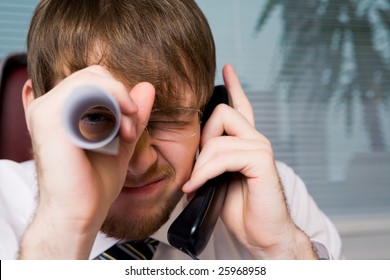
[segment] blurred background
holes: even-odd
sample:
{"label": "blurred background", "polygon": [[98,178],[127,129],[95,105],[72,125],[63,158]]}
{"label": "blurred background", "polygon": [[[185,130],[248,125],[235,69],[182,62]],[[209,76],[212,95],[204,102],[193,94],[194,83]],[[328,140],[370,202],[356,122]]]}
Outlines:
{"label": "blurred background", "polygon": [[[309,191],[321,208],[337,226],[343,241],[343,251],[346,259],[390,259],[390,0],[196,0],[208,19],[215,37],[217,49],[217,84],[222,83],[221,70],[224,64],[229,63],[234,66],[254,107],[257,128],[270,139],[273,144],[277,160],[283,161],[293,167],[306,183]],[[0,0],[0,59],[11,52],[25,51],[25,40],[29,22],[37,0]]]}

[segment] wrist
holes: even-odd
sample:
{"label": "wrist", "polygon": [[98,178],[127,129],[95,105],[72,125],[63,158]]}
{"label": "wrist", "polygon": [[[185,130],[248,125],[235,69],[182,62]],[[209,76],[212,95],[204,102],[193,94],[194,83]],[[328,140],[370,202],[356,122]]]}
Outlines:
{"label": "wrist", "polygon": [[93,223],[71,222],[49,214],[53,212],[46,211],[42,214],[38,210],[30,225],[27,229],[22,239],[20,249],[20,259],[88,259],[95,238],[100,227],[96,227]]}
{"label": "wrist", "polygon": [[279,240],[281,241],[273,245],[257,250],[257,253],[252,254],[256,259],[293,260],[313,260],[318,259],[310,239],[306,234],[294,225],[294,229],[289,233]]}

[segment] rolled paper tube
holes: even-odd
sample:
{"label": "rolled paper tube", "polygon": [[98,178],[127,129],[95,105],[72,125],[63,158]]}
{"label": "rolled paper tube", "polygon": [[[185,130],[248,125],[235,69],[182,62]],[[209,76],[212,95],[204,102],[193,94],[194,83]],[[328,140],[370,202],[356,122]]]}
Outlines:
{"label": "rolled paper tube", "polygon": [[[114,97],[104,90],[99,87],[92,85],[84,85],[74,89],[66,100],[62,109],[62,123],[72,143],[81,148],[85,149],[113,155],[118,153],[119,145],[118,133],[120,125],[121,112],[118,103]],[[81,130],[80,125],[80,121],[87,115],[89,111],[95,108],[104,108],[104,110],[110,113],[110,120],[115,120],[115,124],[104,135],[104,137],[97,139],[88,138]]]}

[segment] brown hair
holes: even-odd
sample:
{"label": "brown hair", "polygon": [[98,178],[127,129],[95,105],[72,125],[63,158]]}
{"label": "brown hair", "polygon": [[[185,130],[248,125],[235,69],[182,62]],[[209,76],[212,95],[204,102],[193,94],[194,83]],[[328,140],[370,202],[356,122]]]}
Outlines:
{"label": "brown hair", "polygon": [[180,100],[182,87],[188,84],[196,95],[195,107],[201,107],[206,103],[213,89],[215,73],[215,47],[210,28],[203,14],[193,0],[43,0],[38,4],[32,19],[28,35],[28,70],[36,96],[40,96],[54,87],[56,81],[63,79],[71,73],[93,64],[103,65],[119,80],[130,88],[142,81],[148,81],[155,86],[157,92],[155,106],[173,105]]}

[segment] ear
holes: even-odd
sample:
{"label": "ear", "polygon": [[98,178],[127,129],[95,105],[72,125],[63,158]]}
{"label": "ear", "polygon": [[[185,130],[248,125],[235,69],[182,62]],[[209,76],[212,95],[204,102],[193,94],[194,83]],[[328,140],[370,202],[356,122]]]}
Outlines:
{"label": "ear", "polygon": [[32,84],[31,79],[28,79],[25,83],[22,90],[22,99],[27,126],[28,126],[27,116],[27,112],[28,108],[31,103],[31,102],[35,100],[34,93],[32,88]]}
{"label": "ear", "polygon": [[23,106],[26,113],[29,104],[35,99],[34,94],[32,87],[32,84],[31,79],[28,79],[25,83],[22,90],[22,96]]}

